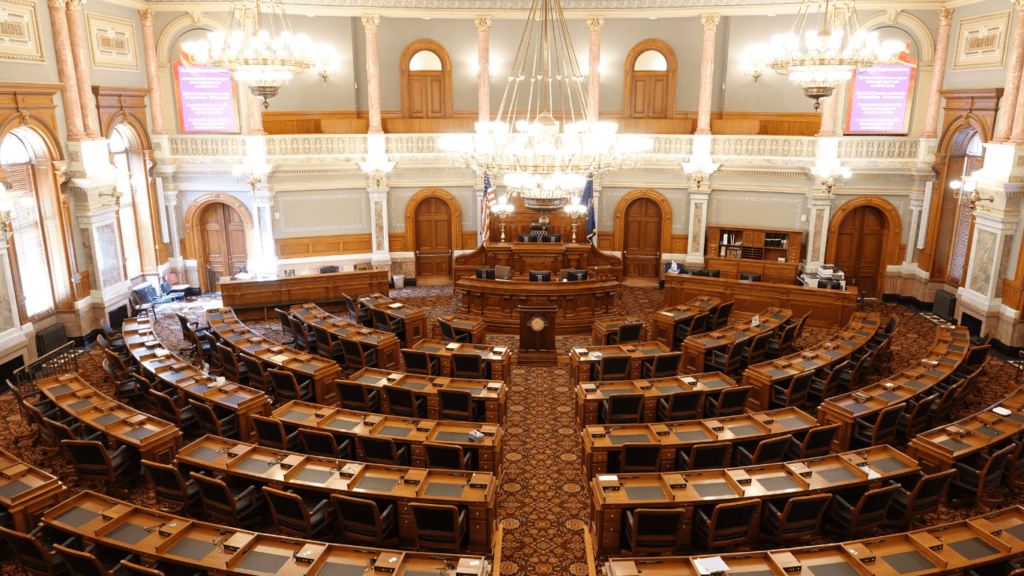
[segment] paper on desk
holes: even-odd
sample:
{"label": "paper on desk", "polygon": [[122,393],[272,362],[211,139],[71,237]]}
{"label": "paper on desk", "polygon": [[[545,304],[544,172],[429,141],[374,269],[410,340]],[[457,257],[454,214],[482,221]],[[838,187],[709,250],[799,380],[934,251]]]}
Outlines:
{"label": "paper on desk", "polygon": [[709,575],[714,573],[727,572],[731,569],[729,567],[724,561],[721,556],[716,556],[712,557],[695,559],[694,562],[700,574],[705,575]]}
{"label": "paper on desk", "polygon": [[999,406],[992,409],[992,412],[1004,417],[1009,415],[1013,412],[1003,407]]}
{"label": "paper on desk", "polygon": [[870,480],[876,479],[881,477],[881,474],[876,471],[873,468],[869,467],[866,470],[868,477],[869,481]]}

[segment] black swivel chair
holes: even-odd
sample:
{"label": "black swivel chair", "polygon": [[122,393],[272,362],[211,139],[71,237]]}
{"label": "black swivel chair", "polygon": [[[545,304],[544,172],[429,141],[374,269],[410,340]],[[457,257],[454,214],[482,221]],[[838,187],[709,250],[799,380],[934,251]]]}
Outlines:
{"label": "black swivel chair", "polygon": [[341,401],[342,407],[349,410],[356,410],[366,412],[380,413],[379,395],[379,391],[375,389],[367,389],[363,384],[356,382],[341,380],[336,380],[335,382]]}
{"label": "black swivel chair", "polygon": [[830,451],[831,444],[840,427],[839,423],[827,426],[817,426],[801,434],[796,434],[790,439],[785,458],[790,461],[807,459],[827,455]]}
{"label": "black swivel chair", "polygon": [[462,353],[456,352],[451,355],[453,377],[458,378],[480,379],[485,380],[491,378],[491,366],[489,362],[484,361],[481,355],[473,353]]}
{"label": "black swivel chair", "polygon": [[628,356],[602,356],[598,362],[591,364],[590,375],[590,381],[617,381],[626,380],[628,376],[630,359]]}
{"label": "black swivel chair", "polygon": [[700,419],[703,412],[703,408],[705,392],[698,390],[692,390],[672,393],[668,398],[660,398],[658,405],[658,421],[674,421]]}
{"label": "black swivel chair", "polygon": [[296,378],[294,372],[271,369],[266,372],[270,377],[275,399],[279,401],[284,402],[295,400],[311,402],[315,400],[315,392],[312,379],[305,379],[300,383]]}
{"label": "black swivel chair", "polygon": [[392,319],[387,313],[382,310],[375,308],[371,308],[370,312],[373,318],[376,329],[394,334],[400,341],[405,341],[405,324],[403,319],[399,318]]}
{"label": "black swivel chair", "polygon": [[744,407],[751,390],[750,386],[740,386],[742,387],[729,388],[722,391],[720,395],[716,396],[709,393],[705,395],[705,401],[704,418],[718,418],[742,414],[744,413]]}
{"label": "black swivel chair", "polygon": [[890,505],[886,522],[897,525],[916,529],[922,526],[918,518],[937,511],[943,495],[956,474],[956,470],[951,469],[927,475],[922,472],[895,480],[889,480],[890,484],[898,485],[898,489]]}
{"label": "black swivel chair", "polygon": [[362,460],[367,462],[401,466],[408,466],[409,456],[409,450],[407,445],[398,446],[392,439],[388,438],[364,437],[357,437],[356,441],[357,449],[362,455]]}
{"label": "black swivel chair", "polygon": [[104,492],[127,493],[126,485],[137,480],[139,461],[139,454],[125,444],[114,450],[108,449],[103,442],[91,440],[62,440],[61,444],[70,458],[75,470],[75,475],[80,482],[92,481],[101,483],[101,488]]}
{"label": "black swivel chair", "polygon": [[441,419],[450,420],[470,421],[471,422],[480,421],[482,415],[479,404],[473,400],[473,396],[470,392],[463,390],[437,389]]}
{"label": "black swivel chair", "polygon": [[403,348],[401,351],[405,364],[407,373],[431,376],[436,376],[440,375],[440,359],[437,357],[432,357],[425,352]]}
{"label": "black swivel chair", "polygon": [[642,333],[645,327],[644,323],[640,322],[629,322],[621,325],[613,332],[606,335],[606,343],[610,345],[621,344],[625,344],[635,342],[639,342]]}
{"label": "black swivel chair", "polygon": [[762,440],[758,445],[754,452],[750,453],[747,449],[742,446],[737,446],[734,456],[734,464],[737,466],[749,466],[780,462],[783,460],[788,446],[793,437],[787,434],[779,437]]}
{"label": "black swivel chair", "polygon": [[704,507],[695,508],[695,513],[692,543],[699,549],[708,551],[726,547],[743,546],[749,541],[749,532],[754,516],[762,506],[761,500],[755,499],[729,503],[718,504],[709,510]]}
{"label": "black swivel chair", "polygon": [[301,447],[301,437],[298,429],[288,434],[282,421],[255,414],[250,414],[250,418],[257,437],[256,441],[259,445],[274,449],[292,452],[298,452]]}
{"label": "black swivel chair", "polygon": [[463,470],[474,470],[473,461],[473,453],[470,451],[464,451],[461,446],[455,445],[426,442],[423,445],[426,456],[426,468],[433,468]]}
{"label": "black swivel chair", "polygon": [[680,529],[683,525],[684,519],[684,512],[677,510],[651,509],[626,510],[626,520],[625,533],[629,552],[632,556],[671,554],[681,545],[680,536]]}
{"label": "black swivel chair", "polygon": [[468,332],[456,332],[450,323],[438,317],[437,321],[441,331],[443,341],[447,342],[470,343],[472,336],[472,334]]}
{"label": "black swivel chair", "polygon": [[217,412],[213,407],[191,399],[188,401],[196,413],[200,428],[204,433],[227,438],[238,439],[240,433],[237,424],[237,414],[228,412],[217,414]]}
{"label": "black swivel chair", "polygon": [[296,493],[283,491],[264,486],[263,491],[270,508],[274,523],[278,529],[286,534],[302,538],[317,540],[325,540],[332,532],[332,511],[328,497],[322,499],[318,496],[308,503]]}
{"label": "black swivel chair", "polygon": [[190,479],[186,480],[177,467],[165,464],[142,460],[142,467],[153,489],[157,501],[163,509],[174,513],[182,511],[193,518],[203,510],[199,489],[195,482]]}
{"label": "black swivel chair", "polygon": [[238,527],[246,527],[254,525],[263,521],[263,517],[265,501],[262,491],[258,490],[256,486],[248,482],[227,482],[223,479],[206,476],[193,472],[189,474],[199,488],[205,512],[219,522]]}
{"label": "black swivel chair", "polygon": [[732,445],[728,442],[697,444],[690,449],[689,454],[682,448],[677,451],[676,470],[691,470],[724,468],[729,467]]}
{"label": "black swivel chair", "polygon": [[359,544],[368,544],[379,547],[396,548],[398,543],[397,530],[397,504],[392,502],[387,505],[382,513],[378,507],[377,503],[372,500],[355,498],[338,494],[331,494],[331,500],[334,505],[343,533],[343,540]]}
{"label": "black swivel chair", "polygon": [[607,399],[601,401],[599,411],[599,418],[603,423],[614,424],[637,423],[642,422],[642,417],[644,398],[644,394],[616,394]]}
{"label": "black swivel chair", "polygon": [[339,443],[339,437],[329,432],[317,430],[305,429],[300,429],[299,432],[304,449],[304,453],[311,455],[340,459],[352,459],[352,453],[353,443],[350,438],[345,438]]}
{"label": "black swivel chair", "polygon": [[426,418],[427,414],[427,403],[426,398],[422,397],[417,399],[412,390],[405,388],[388,385],[383,387],[388,402],[389,408],[388,412],[392,415],[415,418]]}
{"label": "black swivel chair", "polygon": [[825,512],[833,495],[826,493],[792,498],[783,503],[770,500],[765,501],[761,525],[761,537],[767,540],[787,545],[793,542],[807,540],[819,535]]}
{"label": "black swivel chair", "polygon": [[413,515],[414,543],[415,548],[424,548],[446,550],[459,553],[463,548],[463,542],[468,534],[468,520],[467,508],[450,505],[438,505],[417,503],[413,502],[408,505]]}

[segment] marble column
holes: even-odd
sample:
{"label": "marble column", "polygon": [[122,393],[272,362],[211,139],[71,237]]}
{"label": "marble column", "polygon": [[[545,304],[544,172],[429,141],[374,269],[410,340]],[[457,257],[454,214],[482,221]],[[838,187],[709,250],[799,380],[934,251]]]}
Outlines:
{"label": "marble column", "polygon": [[911,211],[910,228],[909,228],[903,265],[905,268],[913,265],[916,240],[921,224],[921,219],[925,196],[923,195],[910,195],[909,207]]}
{"label": "marble column", "polygon": [[[961,296],[964,306],[975,310],[975,315],[982,315],[997,303],[992,301],[1001,297],[1001,292],[1012,242],[1018,223],[1018,218],[999,212],[984,210],[980,208],[974,211],[974,230],[967,274],[963,280],[968,293]],[[984,325],[982,333],[987,330]]]}
{"label": "marble column", "polygon": [[1017,9],[1013,37],[1010,49],[1010,58],[1007,66],[1002,101],[1008,104],[1000,109],[992,142],[999,143],[1007,141],[1011,133],[1015,116],[1014,108],[1017,103],[1024,59],[1024,0],[1012,0]]}
{"label": "marble column", "polygon": [[705,261],[703,252],[707,227],[707,213],[709,205],[710,188],[698,188],[695,181],[691,180],[689,197],[690,201],[690,219],[688,233],[688,243],[685,264],[694,266],[703,267]]}
{"label": "marble column", "polygon": [[[808,207],[810,211],[810,222],[807,243],[807,251],[805,263],[805,270],[814,270],[824,263],[824,258],[827,248],[827,237],[832,201],[832,197],[824,194],[814,193],[808,197]],[[813,192],[821,192],[820,189]]]}
{"label": "marble column", "polygon": [[377,31],[380,20],[380,15],[363,15],[362,20],[366,37],[366,57],[369,121],[368,134],[382,134],[379,75],[377,43]]}
{"label": "marble column", "polygon": [[482,16],[474,19],[478,34],[478,122],[490,122],[490,81],[489,58],[489,32],[493,19],[489,16]]}
{"label": "marble column", "polygon": [[262,113],[264,100],[251,94],[249,91],[248,86],[242,83],[242,89],[245,90],[245,95],[247,107],[248,123],[248,130],[247,134],[257,136],[267,134],[263,128]]}
{"label": "marble column", "polygon": [[390,269],[391,262],[388,233],[387,202],[389,187],[385,174],[368,174],[367,189],[371,207],[371,231],[373,251],[371,262],[375,267]]}
{"label": "marble column", "polygon": [[587,24],[590,31],[589,60],[588,91],[588,96],[589,114],[591,119],[596,120],[599,118],[600,65],[600,55],[601,33],[605,19],[602,17],[591,17],[587,19]]}
{"label": "marble column", "polygon": [[820,131],[815,135],[821,137],[833,137],[836,135],[835,130],[835,122],[836,104],[838,97],[838,87],[834,89],[833,94],[823,101],[822,110]]}
{"label": "marble column", "polygon": [[944,78],[950,35],[950,27],[954,10],[950,8],[942,8],[938,10],[939,16],[939,26],[934,55],[932,76],[927,105],[925,124],[922,138],[936,138],[942,98],[940,94],[944,84]]}
{"label": "marble column", "polygon": [[61,93],[69,140],[75,141],[84,139],[85,135],[82,120],[73,56],[71,49],[66,12],[66,0],[49,0],[49,6],[58,74],[62,86]]}
{"label": "marble column", "polygon": [[145,56],[147,80],[149,86],[150,98],[149,104],[152,118],[151,133],[161,135],[166,133],[164,122],[163,109],[157,58],[155,37],[153,23],[154,11],[142,8],[139,12],[142,29],[143,44]]}
{"label": "marble column", "polygon": [[67,23],[71,52],[73,57],[81,115],[86,138],[91,139],[101,139],[98,129],[98,113],[93,103],[87,43],[84,36],[84,26],[81,8],[84,0],[67,0]]}
{"label": "marble column", "polygon": [[257,184],[253,197],[252,214],[257,235],[258,247],[258,260],[255,272],[271,274],[277,273],[277,261],[276,246],[273,228],[273,224],[271,219],[274,199],[274,195],[269,188],[269,175],[262,179],[261,183]]}
{"label": "marble column", "polygon": [[699,99],[697,128],[695,134],[711,134],[711,121],[710,117],[713,87],[713,77],[715,42],[716,30],[720,20],[720,14],[703,14],[700,19],[704,30]]}

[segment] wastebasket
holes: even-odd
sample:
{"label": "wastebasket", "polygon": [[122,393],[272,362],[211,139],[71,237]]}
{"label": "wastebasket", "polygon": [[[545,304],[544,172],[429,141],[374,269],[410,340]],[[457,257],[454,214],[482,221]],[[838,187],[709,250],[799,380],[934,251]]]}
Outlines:
{"label": "wastebasket", "polygon": [[401,274],[397,274],[393,276],[393,280],[395,289],[400,289],[404,288],[405,276]]}

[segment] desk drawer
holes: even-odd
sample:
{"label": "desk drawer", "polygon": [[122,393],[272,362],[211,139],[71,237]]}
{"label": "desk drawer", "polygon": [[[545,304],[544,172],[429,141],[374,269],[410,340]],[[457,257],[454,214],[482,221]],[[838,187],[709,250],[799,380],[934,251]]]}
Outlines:
{"label": "desk drawer", "polygon": [[764,264],[764,274],[767,276],[772,276],[789,277],[792,281],[795,277],[795,265],[768,264]]}
{"label": "desk drawer", "polygon": [[474,520],[486,520],[487,516],[487,508],[470,507],[469,512],[470,518]]}

